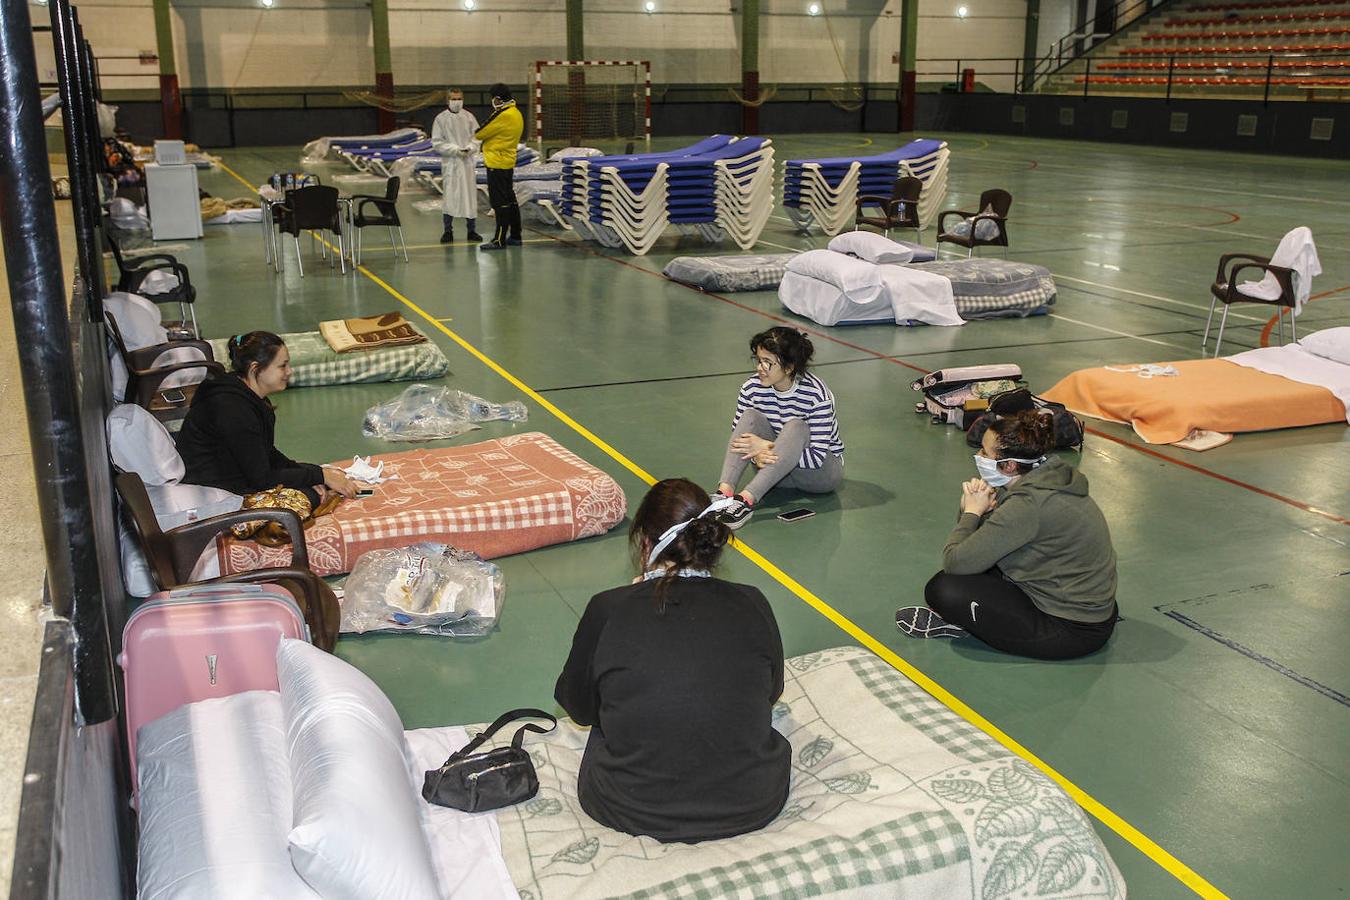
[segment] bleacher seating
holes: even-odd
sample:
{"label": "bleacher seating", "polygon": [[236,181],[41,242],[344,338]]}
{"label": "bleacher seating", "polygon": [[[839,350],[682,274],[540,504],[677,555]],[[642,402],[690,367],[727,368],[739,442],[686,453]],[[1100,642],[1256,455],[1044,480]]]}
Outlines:
{"label": "bleacher seating", "polygon": [[1146,19],[1092,48],[1084,59],[1078,60],[1048,79],[1041,89],[1050,92],[1080,92],[1087,89],[1148,95],[1168,91],[1219,96],[1307,97],[1309,91],[1333,91],[1343,98],[1350,89],[1350,0],[1236,0],[1232,2],[1182,2],[1157,15]]}

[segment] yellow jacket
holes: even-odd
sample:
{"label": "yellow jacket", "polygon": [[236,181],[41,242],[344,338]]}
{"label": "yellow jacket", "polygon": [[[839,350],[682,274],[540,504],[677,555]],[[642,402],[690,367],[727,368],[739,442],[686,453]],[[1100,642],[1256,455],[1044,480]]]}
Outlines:
{"label": "yellow jacket", "polygon": [[515,167],[517,149],[524,127],[523,118],[513,99],[505,106],[498,110],[477,130],[475,137],[482,143],[485,167],[500,169],[511,169]]}

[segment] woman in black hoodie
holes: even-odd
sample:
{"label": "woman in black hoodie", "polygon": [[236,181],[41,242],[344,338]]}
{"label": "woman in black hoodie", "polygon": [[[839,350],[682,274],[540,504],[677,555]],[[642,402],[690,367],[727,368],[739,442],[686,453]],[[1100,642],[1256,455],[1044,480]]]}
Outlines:
{"label": "woman in black hoodie", "polygon": [[244,495],[281,485],[303,491],[316,508],[329,489],[350,498],[355,490],[347,476],[338,469],[293,461],[278,450],[274,442],[276,413],[267,396],[286,389],[291,376],[289,352],[280,336],[263,330],[232,337],[228,343],[232,373],[210,377],[199,386],[176,442],[186,468],[184,483],[212,486]]}

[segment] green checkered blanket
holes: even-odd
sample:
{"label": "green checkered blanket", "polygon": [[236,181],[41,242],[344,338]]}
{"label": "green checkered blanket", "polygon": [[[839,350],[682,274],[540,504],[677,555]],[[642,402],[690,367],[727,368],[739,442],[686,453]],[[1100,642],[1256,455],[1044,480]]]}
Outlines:
{"label": "green checkered blanket", "polygon": [[776,727],[788,737],[795,753],[790,796],[780,817],[760,832],[695,845],[665,844],[612,831],[587,818],[577,802],[576,778],[588,733],[565,722],[549,736],[527,738],[542,786],[534,800],[497,812],[502,849],[511,878],[523,900],[625,897],[647,900],[806,897],[893,898],[1125,898],[1125,882],[1080,808],[1053,782],[952,712],[875,656],[859,648],[840,648],[789,659],[785,693],[773,712]]}
{"label": "green checkered blanket", "polygon": [[[448,358],[433,342],[338,354],[331,348],[318,331],[280,334],[289,349],[293,371],[290,387],[301,387],[432,379],[444,376],[449,370]],[[228,361],[227,339],[210,341],[215,359]]]}

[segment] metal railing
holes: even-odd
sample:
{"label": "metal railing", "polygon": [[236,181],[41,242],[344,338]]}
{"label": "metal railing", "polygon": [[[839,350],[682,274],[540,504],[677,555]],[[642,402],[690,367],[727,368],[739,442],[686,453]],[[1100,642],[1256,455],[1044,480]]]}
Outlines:
{"label": "metal railing", "polygon": [[1168,3],[1170,0],[1119,0],[1109,8],[1100,9],[1091,22],[1072,30],[1055,41],[1051,50],[1042,58],[1050,71],[1076,59],[1103,41],[1119,33]]}

